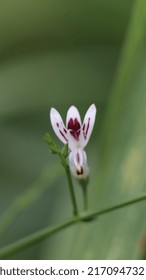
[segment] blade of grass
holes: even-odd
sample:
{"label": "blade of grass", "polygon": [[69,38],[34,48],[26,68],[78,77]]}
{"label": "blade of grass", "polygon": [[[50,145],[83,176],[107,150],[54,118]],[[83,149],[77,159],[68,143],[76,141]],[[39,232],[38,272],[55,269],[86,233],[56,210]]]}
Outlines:
{"label": "blade of grass", "polygon": [[121,109],[121,104],[123,99],[126,98],[127,93],[126,89],[128,88],[129,83],[130,83],[136,68],[138,61],[143,50],[145,39],[146,32],[145,28],[146,22],[146,0],[135,0],[131,14],[129,25],[125,36],[125,40],[121,52],[121,54],[114,81],[111,89],[111,93],[109,95],[108,107],[107,108],[103,132],[103,142],[105,138],[107,144],[107,135],[110,142],[110,136],[114,135],[113,134],[113,130],[116,131],[115,127],[115,123],[117,120],[117,116],[120,115]]}

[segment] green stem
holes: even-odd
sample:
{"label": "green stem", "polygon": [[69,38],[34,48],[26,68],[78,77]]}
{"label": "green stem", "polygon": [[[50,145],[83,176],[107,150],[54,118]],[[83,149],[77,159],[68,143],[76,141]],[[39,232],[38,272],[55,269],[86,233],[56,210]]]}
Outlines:
{"label": "green stem", "polygon": [[29,247],[38,242],[41,241],[57,232],[73,224],[78,222],[79,220],[79,219],[75,217],[70,220],[59,225],[52,227],[47,227],[39,231],[21,239],[15,242],[10,245],[6,246],[0,250],[0,259],[4,259],[24,249],[25,248]]}
{"label": "green stem", "polygon": [[83,194],[83,199],[84,207],[84,211],[87,211],[88,207],[88,202],[87,189],[89,181],[89,176],[88,178],[79,180],[79,182],[81,186]]}
{"label": "green stem", "polygon": [[0,259],[4,259],[8,257],[21,250],[31,246],[36,243],[43,240],[48,237],[60,231],[61,230],[66,228],[81,221],[88,221],[92,220],[98,216],[111,212],[124,207],[127,206],[137,203],[141,201],[146,200],[146,194],[144,194],[139,197],[116,205],[105,208],[102,209],[89,214],[85,214],[77,217],[74,217],[70,220],[59,225],[52,227],[48,227],[33,234],[29,236],[19,240],[13,243],[12,244],[2,248],[0,251]]}
{"label": "green stem", "polygon": [[71,175],[69,167],[66,167],[65,169],[68,182],[70,192],[70,196],[72,201],[73,209],[73,214],[76,216],[78,216],[77,202],[76,201],[75,194],[72,181]]}
{"label": "green stem", "polygon": [[87,211],[88,209],[88,199],[87,192],[87,188],[85,185],[83,188],[82,186],[83,193],[84,207],[84,211]]}
{"label": "green stem", "polygon": [[108,208],[104,208],[100,210],[97,213],[96,211],[89,215],[89,218],[93,217],[97,215],[100,216],[98,215],[102,215],[115,210],[122,208],[126,206],[130,206],[129,205],[137,203],[141,201],[146,200],[146,193],[142,195],[141,196],[131,200],[126,201],[122,203],[112,206]]}

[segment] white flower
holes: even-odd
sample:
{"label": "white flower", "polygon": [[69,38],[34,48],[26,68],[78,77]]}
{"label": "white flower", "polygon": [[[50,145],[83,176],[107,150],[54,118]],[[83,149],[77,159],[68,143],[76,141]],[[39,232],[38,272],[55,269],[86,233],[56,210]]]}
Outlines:
{"label": "white flower", "polygon": [[78,179],[82,179],[86,178],[89,174],[89,168],[88,168],[86,152],[85,153],[84,149],[88,142],[90,138],[94,125],[96,113],[96,108],[94,104],[92,104],[87,111],[84,118],[83,123],[82,125],[81,121],[80,114],[75,106],[71,106],[68,111],[67,113],[66,122],[66,128],[61,117],[59,113],[55,108],[51,108],[50,114],[50,118],[53,129],[55,133],[58,137],[64,144],[68,143],[69,151],[70,149],[69,158],[69,166],[74,176],[78,178]]}

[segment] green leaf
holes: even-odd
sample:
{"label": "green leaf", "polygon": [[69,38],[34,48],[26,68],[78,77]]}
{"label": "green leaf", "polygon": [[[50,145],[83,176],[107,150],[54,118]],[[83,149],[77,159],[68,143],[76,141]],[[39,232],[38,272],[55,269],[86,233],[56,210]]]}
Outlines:
{"label": "green leaf", "polygon": [[64,145],[63,150],[62,148],[62,152],[61,150],[55,143],[52,139],[50,135],[47,132],[43,138],[45,142],[46,141],[48,144],[53,154],[58,154],[61,163],[64,168],[68,168],[68,163],[66,159],[66,158],[68,154],[68,145]]}
{"label": "green leaf", "polygon": [[52,153],[56,154],[60,154],[61,150],[60,152],[60,149],[55,143],[52,139],[50,135],[47,133],[46,133],[43,138],[44,140],[45,141],[46,141],[49,146],[51,151],[52,151]]}
{"label": "green leaf", "polygon": [[68,156],[68,144],[65,144],[62,150],[62,154],[64,157],[65,158],[69,157]]}

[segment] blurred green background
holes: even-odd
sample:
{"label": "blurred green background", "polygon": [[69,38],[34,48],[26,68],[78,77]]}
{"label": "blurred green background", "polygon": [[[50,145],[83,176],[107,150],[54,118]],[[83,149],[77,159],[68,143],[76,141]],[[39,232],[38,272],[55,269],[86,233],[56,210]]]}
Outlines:
{"label": "blurred green background", "polygon": [[[72,209],[64,171],[57,158],[49,152],[48,147],[43,141],[43,135],[48,131],[57,143],[61,144],[52,131],[49,118],[49,111],[52,106],[59,110],[64,120],[69,106],[74,105],[79,109],[82,119],[88,107],[94,102],[97,107],[97,118],[91,140],[87,146],[88,162],[90,166],[91,176],[89,190],[89,198],[90,210],[100,209],[136,197],[146,191],[146,108],[146,54],[145,50],[146,4],[144,0],[132,0],[122,1],[118,0],[64,1],[53,0],[30,1],[0,1],[0,216],[0,247],[4,246],[49,225],[54,225],[70,217]],[[104,215],[93,222],[75,225],[30,248],[18,253],[11,257],[15,259],[127,259],[142,258],[144,248],[140,247],[139,242],[146,233],[146,223],[145,218],[146,202],[141,202]],[[80,209],[82,212],[82,200],[80,186],[74,181],[75,189]]]}

